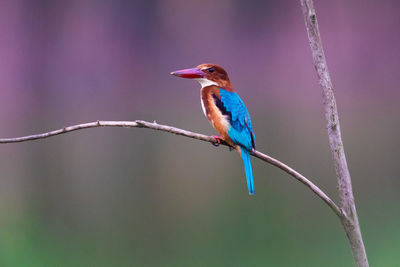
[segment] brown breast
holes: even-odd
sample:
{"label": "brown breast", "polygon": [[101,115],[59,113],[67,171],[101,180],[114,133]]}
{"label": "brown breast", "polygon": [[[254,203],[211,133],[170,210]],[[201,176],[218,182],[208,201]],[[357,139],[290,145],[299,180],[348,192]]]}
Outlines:
{"label": "brown breast", "polygon": [[203,106],[205,111],[205,115],[212,125],[218,132],[223,138],[226,141],[233,146],[234,145],[227,132],[230,125],[228,120],[226,116],[222,114],[218,107],[216,106],[213,95],[219,99],[221,99],[219,89],[217,86],[208,86],[201,89],[201,97]]}

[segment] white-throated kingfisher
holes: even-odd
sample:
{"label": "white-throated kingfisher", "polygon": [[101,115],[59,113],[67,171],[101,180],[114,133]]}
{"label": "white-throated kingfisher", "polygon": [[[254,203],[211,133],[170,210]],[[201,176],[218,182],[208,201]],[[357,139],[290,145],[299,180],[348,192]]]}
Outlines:
{"label": "white-throated kingfisher", "polygon": [[201,84],[201,101],[203,112],[212,125],[218,132],[221,135],[215,138],[222,139],[236,149],[241,155],[243,162],[247,180],[248,189],[250,195],[254,195],[254,184],[252,168],[250,158],[250,153],[255,147],[255,136],[252,127],[250,115],[243,101],[234,90],[228,76],[227,72],[220,66],[213,64],[201,64],[194,68],[175,71],[170,74],[184,78],[196,79]]}

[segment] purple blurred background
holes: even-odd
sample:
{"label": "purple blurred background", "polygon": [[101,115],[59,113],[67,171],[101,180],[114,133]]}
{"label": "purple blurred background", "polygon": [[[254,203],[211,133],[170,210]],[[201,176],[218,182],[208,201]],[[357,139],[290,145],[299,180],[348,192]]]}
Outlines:
{"label": "purple blurred background", "polygon": [[[336,181],[330,154],[323,112],[321,92],[317,82],[300,7],[298,1],[179,1],[175,0],[155,1],[14,1],[0,1],[0,137],[10,137],[31,134],[96,120],[149,120],[207,134],[215,134],[201,112],[198,83],[169,76],[170,71],[211,62],[224,66],[251,114],[257,138],[257,148],[296,168],[337,200]],[[210,145],[150,130],[108,128],[81,131],[39,141],[0,146],[0,265],[5,266],[108,266],[117,263],[121,266],[279,266],[351,266],[352,259],[345,235],[333,213],[304,187],[280,171],[257,160],[253,160],[256,190],[255,198],[248,198],[240,157],[223,149],[216,149]],[[400,143],[399,104],[400,34],[400,3],[396,1],[315,1],[317,15],[337,99],[345,148],[349,163],[362,229],[371,266],[394,266],[400,259],[399,156]]]}

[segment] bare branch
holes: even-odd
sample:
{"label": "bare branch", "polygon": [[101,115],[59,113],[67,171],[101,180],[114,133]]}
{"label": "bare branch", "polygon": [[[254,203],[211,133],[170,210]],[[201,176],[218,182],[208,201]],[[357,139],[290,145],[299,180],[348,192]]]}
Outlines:
{"label": "bare branch", "polygon": [[340,217],[349,240],[355,260],[358,266],[369,266],[367,257],[361,233],[353,195],[351,179],[344,151],[340,128],[339,119],[333,87],[328,70],[327,64],[324,53],[316,15],[312,0],[300,0],[310,45],[315,68],[318,76],[320,85],[322,89],[323,97],[330,147],[333,156],[335,168],[338,180],[341,205],[341,209],[345,216]]}
{"label": "bare branch", "polygon": [[[75,125],[52,131],[44,133],[20,137],[14,138],[0,138],[0,144],[23,142],[46,138],[78,130],[99,127],[120,127],[131,128],[129,127],[146,128],[166,132],[212,143],[217,145],[217,141],[214,137],[192,132],[174,127],[160,124],[153,122],[153,123],[140,120],[135,121],[99,121]],[[290,167],[274,158],[271,157],[258,151],[251,151],[253,156],[281,169],[305,185],[318,196],[334,211],[337,216],[341,217],[342,215],[340,210],[336,204],[319,188],[305,177]],[[225,146],[229,146],[228,144],[221,140],[221,144]]]}

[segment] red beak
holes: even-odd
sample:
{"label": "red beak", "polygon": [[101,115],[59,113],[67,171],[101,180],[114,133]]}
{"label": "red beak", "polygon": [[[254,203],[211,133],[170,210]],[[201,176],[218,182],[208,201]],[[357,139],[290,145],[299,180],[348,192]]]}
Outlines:
{"label": "red beak", "polygon": [[196,68],[193,68],[189,69],[185,69],[172,72],[169,74],[184,78],[191,78],[189,79],[198,78],[203,78],[205,75],[206,74],[202,71]]}

